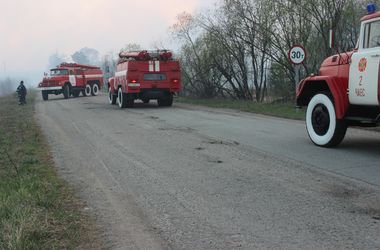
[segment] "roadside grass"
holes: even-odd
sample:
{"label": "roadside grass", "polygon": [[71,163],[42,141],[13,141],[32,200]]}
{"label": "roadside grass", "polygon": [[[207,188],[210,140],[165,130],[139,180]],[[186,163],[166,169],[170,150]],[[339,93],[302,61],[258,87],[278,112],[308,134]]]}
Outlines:
{"label": "roadside grass", "polygon": [[15,95],[0,98],[0,249],[76,249],[81,248],[92,249],[100,248],[96,235],[96,230],[92,219],[83,213],[84,204],[77,199],[66,183],[57,176],[50,151],[43,135],[34,118],[34,101],[36,93],[31,91],[27,99],[28,105],[19,106]]}
{"label": "roadside grass", "polygon": [[220,99],[197,99],[185,97],[179,97],[175,100],[181,103],[186,103],[205,106],[214,108],[218,108],[231,109],[248,112],[269,115],[284,118],[303,120],[305,116],[305,109],[301,109],[297,110],[294,103],[259,103],[251,101],[236,100]]}

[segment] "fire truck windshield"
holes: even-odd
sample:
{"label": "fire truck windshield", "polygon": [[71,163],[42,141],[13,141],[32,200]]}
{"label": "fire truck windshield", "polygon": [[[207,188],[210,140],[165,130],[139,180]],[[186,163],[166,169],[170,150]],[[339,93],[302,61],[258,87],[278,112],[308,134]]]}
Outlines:
{"label": "fire truck windshield", "polygon": [[61,75],[68,75],[69,73],[67,69],[54,69],[50,71],[50,75],[52,76]]}

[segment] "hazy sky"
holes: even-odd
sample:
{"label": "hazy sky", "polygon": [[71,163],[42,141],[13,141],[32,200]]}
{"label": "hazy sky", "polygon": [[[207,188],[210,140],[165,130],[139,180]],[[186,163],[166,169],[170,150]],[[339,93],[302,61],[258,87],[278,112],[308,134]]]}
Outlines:
{"label": "hazy sky", "polygon": [[145,48],[151,48],[158,40],[167,44],[168,38],[168,29],[176,20],[176,16],[183,11],[192,13],[201,9],[211,7],[218,0],[63,0],[0,0],[0,75],[12,74],[12,72],[39,71],[43,72],[47,67],[49,55],[57,52],[70,55],[81,48],[86,47],[97,49],[101,54],[110,51],[118,51],[128,43],[136,43]]}

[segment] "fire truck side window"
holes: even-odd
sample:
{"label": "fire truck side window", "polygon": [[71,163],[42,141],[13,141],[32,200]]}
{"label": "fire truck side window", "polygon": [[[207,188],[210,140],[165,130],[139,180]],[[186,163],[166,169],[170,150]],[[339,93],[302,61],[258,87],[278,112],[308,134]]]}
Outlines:
{"label": "fire truck side window", "polygon": [[58,75],[68,75],[69,73],[67,69],[53,69],[55,70],[51,70],[50,73],[51,76]]}
{"label": "fire truck side window", "polygon": [[364,39],[363,48],[369,48],[380,47],[380,21],[374,21],[376,22],[369,23],[365,25],[364,34]]}
{"label": "fire truck side window", "polygon": [[76,75],[82,75],[83,71],[79,69],[76,70]]}

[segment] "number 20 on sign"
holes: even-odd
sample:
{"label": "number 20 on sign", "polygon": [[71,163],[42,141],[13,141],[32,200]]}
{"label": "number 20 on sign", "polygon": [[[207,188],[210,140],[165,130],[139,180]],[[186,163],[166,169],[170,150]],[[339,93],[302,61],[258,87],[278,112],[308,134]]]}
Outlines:
{"label": "number 20 on sign", "polygon": [[300,45],[295,45],[289,50],[288,54],[289,60],[294,64],[302,64],[306,58],[306,53],[304,48]]}

